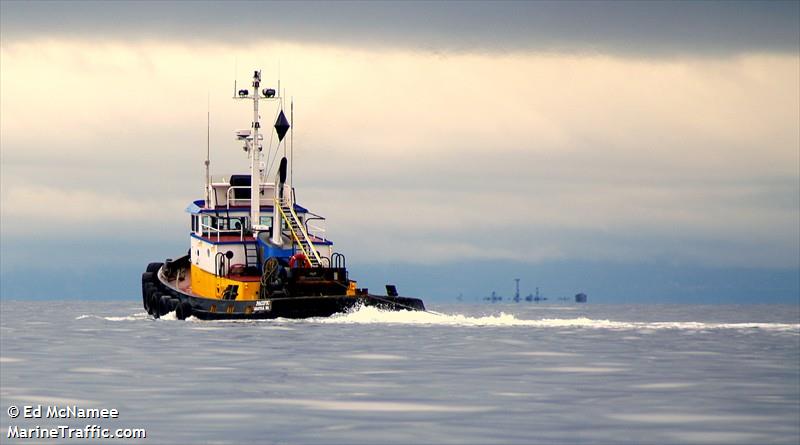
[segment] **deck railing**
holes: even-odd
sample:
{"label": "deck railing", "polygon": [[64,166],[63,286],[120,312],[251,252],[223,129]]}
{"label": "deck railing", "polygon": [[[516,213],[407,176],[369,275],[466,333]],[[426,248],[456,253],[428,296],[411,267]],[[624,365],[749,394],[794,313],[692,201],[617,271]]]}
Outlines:
{"label": "deck railing", "polygon": [[205,224],[201,217],[200,222],[200,230],[201,234],[207,235],[210,240],[216,233],[216,239],[219,243],[221,235],[234,235],[234,236],[238,234],[240,241],[244,241],[244,225],[240,220],[239,229],[221,229],[208,224]]}
{"label": "deck railing", "polygon": [[324,241],[327,241],[326,234],[326,228],[311,223],[307,223],[306,226],[309,235],[314,238]]}
{"label": "deck railing", "polygon": [[[227,208],[241,206],[246,206],[250,205],[251,199],[249,198],[235,198],[234,190],[251,190],[251,186],[229,186],[226,192],[226,204]],[[271,203],[273,192],[273,184],[263,184],[260,186],[262,193],[259,204],[262,205]]]}
{"label": "deck railing", "polygon": [[[320,215],[307,211],[305,214],[304,221],[306,228],[307,233],[312,236],[318,239],[323,241],[327,241],[326,226],[326,219]],[[314,221],[315,223],[310,222]]]}

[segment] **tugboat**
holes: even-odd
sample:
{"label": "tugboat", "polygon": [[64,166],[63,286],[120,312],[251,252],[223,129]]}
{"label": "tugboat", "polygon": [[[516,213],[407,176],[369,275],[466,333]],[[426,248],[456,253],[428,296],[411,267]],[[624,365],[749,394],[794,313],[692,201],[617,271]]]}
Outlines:
{"label": "tugboat", "polygon": [[[345,255],[333,251],[333,243],[327,238],[323,229],[313,224],[326,220],[296,202],[294,185],[287,182],[288,164],[285,136],[291,127],[281,105],[283,101],[273,88],[260,89],[261,71],[254,71],[251,91],[234,87],[234,100],[253,101],[253,118],[250,129],[236,131],[236,139],[243,143],[250,163],[250,174],[236,174],[212,181],[208,155],[205,162],[205,197],[190,204],[186,210],[190,216],[190,246],[187,256],[149,264],[142,276],[143,307],[156,319],[173,311],[181,321],[191,316],[201,319],[262,319],[324,317],[360,306],[375,306],[389,310],[426,310],[421,299],[399,296],[394,285],[386,285],[387,295],[373,295],[349,278]],[[262,154],[264,136],[261,129],[259,102],[278,102],[278,113],[274,128],[278,146],[284,142],[284,152],[270,181]],[[277,146],[273,160],[277,160]]]}

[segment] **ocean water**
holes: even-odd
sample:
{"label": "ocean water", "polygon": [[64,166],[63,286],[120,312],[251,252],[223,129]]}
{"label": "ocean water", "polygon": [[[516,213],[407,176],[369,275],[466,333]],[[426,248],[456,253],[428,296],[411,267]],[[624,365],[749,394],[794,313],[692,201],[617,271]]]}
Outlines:
{"label": "ocean water", "polygon": [[[136,302],[4,302],[0,303],[0,441],[4,443],[419,444],[695,444],[699,443],[788,444],[800,443],[800,310],[799,306],[599,305],[429,305],[440,314],[380,311],[370,307],[325,319],[222,322],[149,318]],[[104,441],[94,440],[8,439],[8,428],[52,428],[63,425],[81,428],[92,423],[105,428],[145,428],[146,439]],[[10,418],[8,407],[41,406],[118,409],[118,419]]]}

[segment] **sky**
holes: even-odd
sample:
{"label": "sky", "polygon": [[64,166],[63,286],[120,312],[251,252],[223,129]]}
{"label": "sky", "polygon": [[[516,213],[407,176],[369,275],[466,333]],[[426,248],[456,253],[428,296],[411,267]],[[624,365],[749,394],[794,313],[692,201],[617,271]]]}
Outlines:
{"label": "sky", "polygon": [[[139,298],[139,275],[147,263],[181,255],[188,247],[188,202],[201,199],[208,113],[213,174],[245,173],[249,163],[232,133],[249,125],[252,109],[231,99],[234,81],[246,86],[253,69],[261,69],[265,85],[280,86],[287,100],[294,99],[294,183],[299,203],[327,217],[327,233],[347,257],[351,276],[374,291],[394,282],[402,293],[436,301],[476,301],[494,291],[510,297],[517,277],[524,296],[536,289],[553,299],[585,292],[593,302],[658,303],[799,303],[800,287],[800,2],[288,2],[2,2],[0,9],[0,299]],[[261,113],[265,123],[274,120],[275,106]]]}

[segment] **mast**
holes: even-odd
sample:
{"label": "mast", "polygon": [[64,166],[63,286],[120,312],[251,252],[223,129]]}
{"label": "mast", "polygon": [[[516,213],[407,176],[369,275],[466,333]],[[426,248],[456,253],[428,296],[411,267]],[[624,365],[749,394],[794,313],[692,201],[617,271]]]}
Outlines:
{"label": "mast", "polygon": [[[250,224],[255,238],[259,231],[267,230],[269,227],[261,224],[260,208],[261,204],[261,145],[259,105],[259,100],[278,100],[275,89],[269,88],[259,90],[261,79],[261,70],[253,71],[253,79],[252,83],[253,89],[252,96],[247,88],[235,91],[234,99],[253,100],[253,117],[250,130],[238,130],[236,134],[237,140],[244,140],[250,164]],[[285,135],[285,129],[279,136]]]}
{"label": "mast", "polygon": [[[254,71],[253,78],[253,121],[252,126],[253,130],[250,148],[251,176],[251,186],[250,201],[251,205],[250,216],[251,226],[255,228],[256,226],[260,225],[260,193],[261,189],[260,180],[260,151],[259,136],[260,122],[258,110],[259,90],[261,75],[260,71]],[[253,234],[257,237],[257,233],[254,229]]]}

